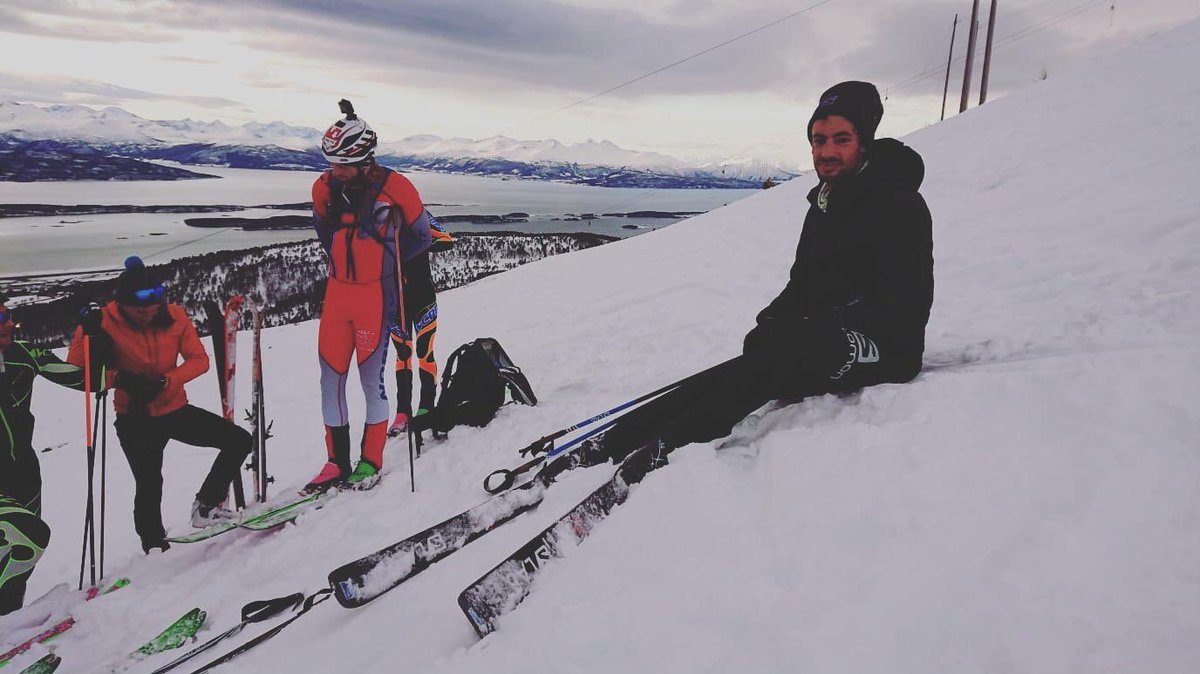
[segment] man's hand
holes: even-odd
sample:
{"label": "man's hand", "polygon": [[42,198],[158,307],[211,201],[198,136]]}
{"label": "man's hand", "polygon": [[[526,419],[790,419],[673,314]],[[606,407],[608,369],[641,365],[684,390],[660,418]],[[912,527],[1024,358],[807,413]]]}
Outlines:
{"label": "man's hand", "polygon": [[165,376],[154,377],[128,371],[120,371],[114,383],[115,388],[125,390],[134,400],[149,401],[153,399],[166,388],[168,380]]}
{"label": "man's hand", "polygon": [[102,306],[98,303],[92,302],[81,309],[80,314],[79,325],[83,329],[83,333],[90,336],[94,336],[103,331],[102,324]]}

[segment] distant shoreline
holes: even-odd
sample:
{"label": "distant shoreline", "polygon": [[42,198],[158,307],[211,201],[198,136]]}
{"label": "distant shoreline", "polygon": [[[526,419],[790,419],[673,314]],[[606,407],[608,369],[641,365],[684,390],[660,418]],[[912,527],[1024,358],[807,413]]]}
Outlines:
{"label": "distant shoreline", "polygon": [[0,218],[91,215],[150,213],[192,213],[237,212],[253,209],[296,210],[311,210],[312,206],[311,202],[298,202],[294,203],[254,205],[250,206],[236,205],[154,205],[150,206],[128,205],[100,205],[92,204],[70,205],[40,204],[0,204]]}
{"label": "distant shoreline", "polygon": [[[281,204],[244,205],[108,205],[0,204],[0,218],[96,215],[162,213],[173,214],[204,213],[234,213],[257,209],[311,211],[311,201]],[[185,225],[201,228],[240,228],[248,230],[270,230],[303,229],[311,226],[311,216],[281,215],[262,218],[251,218],[234,216],[190,218],[184,220]],[[679,219],[700,215],[704,211],[659,211],[646,210],[633,212],[569,213],[551,217],[555,221],[575,222],[602,218]],[[464,223],[477,224],[516,224],[528,222],[531,216],[523,211],[501,214],[466,214],[436,215],[439,221],[446,224]]]}
{"label": "distant shoreline", "polygon": [[[167,288],[169,300],[184,304],[193,316],[198,316],[206,300],[223,302],[232,294],[248,294],[266,309],[266,326],[310,320],[319,316],[327,273],[327,258],[315,238],[242,249],[205,253],[150,266]],[[615,241],[616,237],[591,233],[539,233],[493,232],[460,234],[454,248],[432,256],[433,281],[439,293],[544,257],[585,249]],[[106,301],[112,294],[118,269],[97,269],[86,272],[52,272],[0,277],[15,302],[24,326],[22,336],[38,345],[59,346],[69,337],[78,320],[78,309],[91,301]]]}

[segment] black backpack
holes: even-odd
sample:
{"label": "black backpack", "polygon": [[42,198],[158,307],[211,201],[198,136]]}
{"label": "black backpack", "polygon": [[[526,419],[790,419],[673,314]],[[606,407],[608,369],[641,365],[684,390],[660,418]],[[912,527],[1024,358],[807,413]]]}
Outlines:
{"label": "black backpack", "polygon": [[435,408],[427,414],[417,418],[421,428],[430,428],[439,433],[445,433],[458,424],[482,427],[489,423],[505,401],[505,390],[510,393],[513,401],[528,405],[537,405],[537,399],[527,379],[505,352],[497,340],[490,338],[479,338],[458,348],[448,357],[442,376],[441,392]]}

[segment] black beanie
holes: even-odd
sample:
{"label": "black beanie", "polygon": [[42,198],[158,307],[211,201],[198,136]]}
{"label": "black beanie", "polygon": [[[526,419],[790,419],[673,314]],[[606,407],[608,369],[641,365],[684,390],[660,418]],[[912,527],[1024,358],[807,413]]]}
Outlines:
{"label": "black beanie", "polygon": [[149,297],[145,299],[138,299],[136,295],[137,291],[153,289],[160,284],[152,273],[145,267],[143,262],[138,256],[131,256],[124,261],[125,269],[117,279],[116,294],[116,300],[121,304],[133,306],[148,306],[156,304],[160,301],[161,297]]}
{"label": "black beanie", "polygon": [[808,123],[807,132],[810,144],[812,139],[812,130],[814,122],[832,115],[842,116],[851,122],[858,134],[860,143],[864,148],[869,147],[883,115],[883,106],[878,92],[874,84],[858,81],[847,81],[835,85],[827,90],[821,95],[819,103]]}

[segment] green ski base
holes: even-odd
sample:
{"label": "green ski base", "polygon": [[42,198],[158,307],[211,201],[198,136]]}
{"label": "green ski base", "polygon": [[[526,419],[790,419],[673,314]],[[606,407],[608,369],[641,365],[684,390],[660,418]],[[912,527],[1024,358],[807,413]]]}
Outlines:
{"label": "green ski base", "polygon": [[181,617],[159,635],[136,650],[135,654],[151,655],[178,648],[193,638],[203,625],[208,614],[199,608],[194,608]]}
{"label": "green ski base", "polygon": [[62,661],[60,657],[52,653],[50,653],[35,662],[21,671],[19,674],[51,674],[57,670]]}
{"label": "green ski base", "polygon": [[185,544],[199,542],[239,528],[261,531],[276,528],[294,520],[309,509],[320,506],[333,495],[327,493],[302,496],[246,517],[239,521],[219,524],[184,535],[166,538],[168,542]]}

